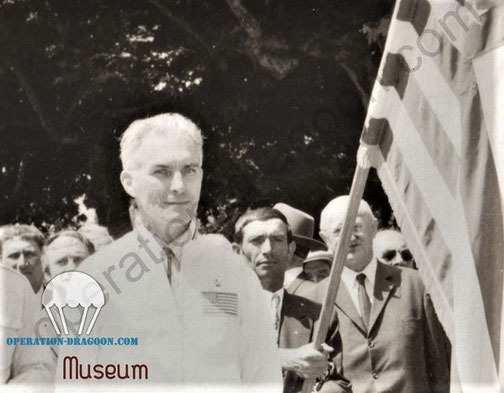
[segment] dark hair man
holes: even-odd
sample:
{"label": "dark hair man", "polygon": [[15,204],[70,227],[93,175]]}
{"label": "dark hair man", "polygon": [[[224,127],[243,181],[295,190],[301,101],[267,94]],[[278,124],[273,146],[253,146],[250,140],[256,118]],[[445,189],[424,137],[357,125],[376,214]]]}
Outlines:
{"label": "dark hair man", "polygon": [[301,297],[289,294],[283,287],[285,273],[296,247],[285,216],[277,210],[270,208],[260,208],[247,212],[237,220],[235,227],[234,249],[245,257],[247,261],[258,277],[271,302],[270,309],[275,321],[274,327],[277,334],[284,374],[284,392],[295,392],[301,390],[303,378],[316,378],[328,373],[330,381],[324,384],[324,390],[335,392],[347,391],[348,386],[337,372],[340,368],[336,367],[338,356],[331,358],[329,354],[338,355],[341,348],[341,344],[337,329],[337,320],[333,319],[327,342],[321,350],[317,350],[310,342],[313,336],[314,324],[320,313],[320,305]]}
{"label": "dark hair man", "polygon": [[325,244],[318,240],[314,239],[315,221],[312,216],[303,211],[284,203],[277,203],[272,207],[276,210],[280,211],[286,218],[294,240],[296,243],[296,248],[285,274],[284,286],[288,292],[302,296],[304,291],[311,287],[311,282],[304,272],[303,263],[305,259],[310,251],[327,250]]}

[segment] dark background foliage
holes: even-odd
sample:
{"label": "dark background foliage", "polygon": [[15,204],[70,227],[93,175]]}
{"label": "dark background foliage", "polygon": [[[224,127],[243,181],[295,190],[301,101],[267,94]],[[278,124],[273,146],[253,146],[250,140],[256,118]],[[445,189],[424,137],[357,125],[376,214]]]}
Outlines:
{"label": "dark background foliage", "polygon": [[[85,195],[85,205],[96,209],[100,223],[109,227],[113,234],[119,235],[129,228],[128,200],[119,183],[118,137],[133,119],[167,111],[182,112],[200,123],[205,136],[204,182],[199,216],[208,231],[230,231],[232,220],[247,207],[283,201],[317,216],[328,200],[349,190],[355,165],[355,155],[372,85],[382,51],[393,0],[185,0],[106,0],[0,0],[0,223],[32,222],[47,229],[50,224],[60,227],[81,221],[74,198]],[[365,196],[385,224],[394,219],[376,175],[368,181]]]}

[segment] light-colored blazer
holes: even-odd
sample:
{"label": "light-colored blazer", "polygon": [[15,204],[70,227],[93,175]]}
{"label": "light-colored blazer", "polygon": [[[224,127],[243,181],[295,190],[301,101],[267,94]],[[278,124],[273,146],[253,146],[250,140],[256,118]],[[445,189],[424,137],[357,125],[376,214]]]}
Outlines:
{"label": "light-colored blazer", "polygon": [[[138,337],[138,346],[60,347],[56,385],[66,390],[65,384],[75,384],[76,381],[63,380],[62,361],[65,355],[76,355],[82,364],[144,364],[148,366],[148,381],[138,381],[143,387],[149,384],[174,385],[244,384],[276,384],[281,390],[281,372],[271,318],[263,291],[256,276],[240,257],[233,252],[228,242],[222,236],[204,235],[184,244],[181,263],[182,295],[181,304],[177,304],[167,277],[164,263],[165,253],[152,236],[139,240],[138,229],[127,234],[84,262],[81,270],[95,278],[106,292],[106,302],[92,331],[91,336],[120,337]],[[110,381],[111,384],[127,386],[128,381]],[[107,381],[83,381],[93,386]]]}

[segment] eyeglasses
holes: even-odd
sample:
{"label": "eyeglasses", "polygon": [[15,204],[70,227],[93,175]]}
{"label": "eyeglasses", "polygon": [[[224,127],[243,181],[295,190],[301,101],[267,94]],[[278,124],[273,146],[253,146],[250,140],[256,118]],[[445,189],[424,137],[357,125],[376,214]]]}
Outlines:
{"label": "eyeglasses", "polygon": [[[382,258],[386,261],[392,261],[396,256],[398,251],[396,250],[390,250],[388,251],[387,251],[382,254]],[[406,249],[399,252],[400,255],[403,261],[408,262],[413,260],[413,257],[410,251]]]}

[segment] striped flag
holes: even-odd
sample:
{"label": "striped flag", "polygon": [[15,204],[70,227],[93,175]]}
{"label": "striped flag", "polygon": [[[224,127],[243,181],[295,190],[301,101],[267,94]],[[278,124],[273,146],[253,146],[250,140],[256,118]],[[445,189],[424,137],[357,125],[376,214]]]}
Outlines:
{"label": "striped flag", "polygon": [[373,91],[362,139],[363,145],[379,145],[379,159],[377,171],[397,219],[419,267],[420,273],[431,295],[438,316],[452,344],[452,390],[500,392],[499,363],[504,361],[501,349],[502,320],[504,247],[503,218],[504,195],[504,0],[469,1],[459,0],[398,0],[395,7],[382,60]]}
{"label": "striped flag", "polygon": [[209,315],[220,315],[227,314],[237,316],[238,314],[238,297],[236,293],[219,292],[211,291],[205,291],[207,292],[202,292],[203,296],[206,301],[203,306],[203,313]]}

